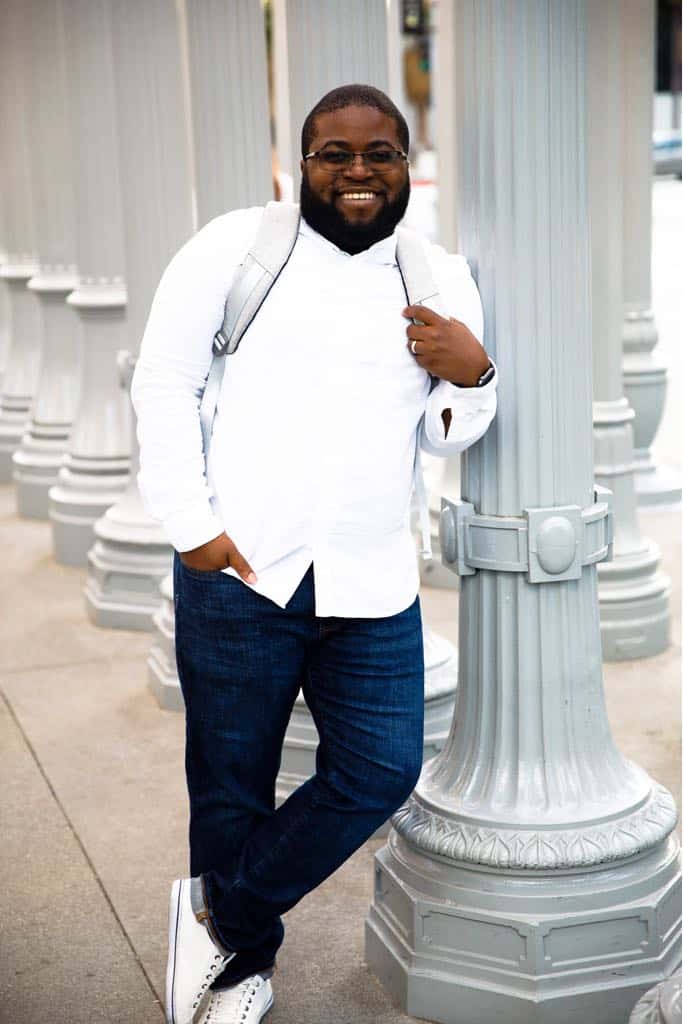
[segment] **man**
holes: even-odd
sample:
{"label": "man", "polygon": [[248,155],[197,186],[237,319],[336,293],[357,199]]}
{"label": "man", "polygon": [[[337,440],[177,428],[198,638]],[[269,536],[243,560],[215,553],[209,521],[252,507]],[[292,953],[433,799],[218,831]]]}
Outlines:
{"label": "man", "polygon": [[[495,370],[481,344],[482,308],[465,260],[432,245],[426,252],[449,319],[420,306],[407,308],[396,255],[396,231],[410,194],[407,126],[397,107],[378,89],[353,84],[327,94],[308,115],[302,130],[301,224],[291,256],[225,370],[206,474],[197,407],[232,279],[259,226],[261,209],[235,210],[209,223],[172,259],[155,296],[133,384],[141,451],[140,485],[151,513],[161,519],[175,548],[176,653],[187,718],[186,768],[190,803],[190,878],[173,883],[166,1004],[169,1021],[256,1024],[272,1003],[271,977],[284,933],[281,915],[340,866],[394,811],[415,787],[422,761],[424,668],[416,557],[408,519],[417,438],[428,452],[445,455],[464,450],[484,433],[495,413]],[[315,773],[275,811],[274,794],[285,729],[300,685],[320,735]]]}

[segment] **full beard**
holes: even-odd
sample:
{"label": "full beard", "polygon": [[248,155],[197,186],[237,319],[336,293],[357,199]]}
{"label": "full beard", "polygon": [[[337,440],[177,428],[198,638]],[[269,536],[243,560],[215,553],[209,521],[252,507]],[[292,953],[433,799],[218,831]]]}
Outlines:
{"label": "full beard", "polygon": [[301,179],[300,200],[300,208],[301,214],[311,227],[342,250],[352,255],[365,250],[382,239],[390,236],[404,215],[408,204],[410,193],[410,182],[408,178],[393,202],[384,202],[381,209],[373,220],[367,223],[349,223],[333,203],[320,200],[310,188],[305,172]]}

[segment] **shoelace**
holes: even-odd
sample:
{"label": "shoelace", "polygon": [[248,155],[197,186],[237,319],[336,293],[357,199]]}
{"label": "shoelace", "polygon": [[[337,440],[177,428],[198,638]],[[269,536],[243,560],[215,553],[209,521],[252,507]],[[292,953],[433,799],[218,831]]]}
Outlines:
{"label": "shoelace", "polygon": [[218,1024],[240,1024],[248,1020],[248,1014],[255,994],[263,983],[263,979],[258,975],[248,977],[238,984],[230,988],[218,990],[212,994],[211,1002],[205,1019],[207,1024],[211,1022]]}

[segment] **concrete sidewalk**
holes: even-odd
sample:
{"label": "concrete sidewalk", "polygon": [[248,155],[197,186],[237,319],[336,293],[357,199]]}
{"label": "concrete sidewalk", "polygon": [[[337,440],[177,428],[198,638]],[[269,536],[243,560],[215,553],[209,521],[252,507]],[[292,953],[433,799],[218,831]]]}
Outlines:
{"label": "concrete sidewalk", "polygon": [[[187,872],[186,841],[187,818],[183,763],[183,716],[160,710],[145,686],[149,635],[97,629],[86,620],[82,594],[85,572],[56,565],[52,559],[49,525],[16,519],[12,487],[0,488],[0,545],[4,560],[0,633],[0,769],[2,779],[0,863],[3,881],[0,891],[0,1020],[5,1024],[97,1024],[144,1024],[161,1021],[166,949],[166,915],[170,880]],[[372,856],[382,841],[372,840],[286,916],[287,933],[275,978],[276,1004],[268,1019],[273,1024],[396,1024],[409,1019],[397,1011],[363,963],[363,924],[372,893]],[[668,652],[656,658],[604,667],[609,711],[618,746],[673,791],[679,805],[680,521],[677,512],[647,512],[642,528],[662,545],[665,567],[675,580],[672,607],[674,642]],[[457,597],[453,591],[424,590],[422,596],[424,616],[436,629],[456,639]]]}

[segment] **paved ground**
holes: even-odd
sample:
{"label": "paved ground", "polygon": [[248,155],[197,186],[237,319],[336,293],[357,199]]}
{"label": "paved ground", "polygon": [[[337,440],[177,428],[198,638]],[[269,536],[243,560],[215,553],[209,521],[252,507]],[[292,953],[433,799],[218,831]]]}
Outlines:
{"label": "paved ground", "polygon": [[[0,488],[0,549],[3,553],[0,630],[0,875],[0,1021],[4,1024],[143,1024],[161,1022],[169,880],[186,872],[186,803],[182,764],[182,716],[160,710],[146,688],[147,635],[95,629],[85,619],[82,596],[84,572],[57,566],[52,560],[48,525],[17,520],[11,487]],[[363,921],[371,898],[372,856],[382,841],[373,840],[287,916],[287,939],[278,959],[277,1004],[268,1020],[274,1024],[395,1024],[410,1020],[395,1009],[363,962]],[[673,791],[680,807],[679,735],[680,615],[680,517],[676,511],[643,514],[642,529],[662,546],[664,567],[672,578],[673,643],[668,652],[653,659],[604,666],[608,710],[618,746]],[[424,617],[454,640],[457,598],[451,591],[423,590]],[[667,356],[678,381],[678,355],[671,342],[678,318],[670,312],[677,294],[663,265],[661,282]],[[662,431],[662,451],[670,462],[677,459],[681,408],[670,401]],[[667,215],[661,231],[671,240],[671,217]],[[670,211],[670,196],[658,193],[658,200]]]}

